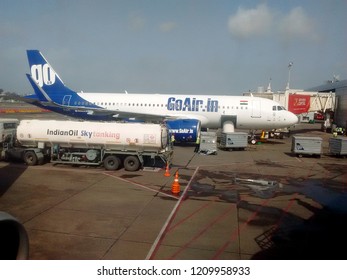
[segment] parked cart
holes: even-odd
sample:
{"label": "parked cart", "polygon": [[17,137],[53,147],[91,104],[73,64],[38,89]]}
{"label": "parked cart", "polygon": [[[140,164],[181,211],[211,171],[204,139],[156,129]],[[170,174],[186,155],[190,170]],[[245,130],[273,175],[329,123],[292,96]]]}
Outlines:
{"label": "parked cart", "polygon": [[320,157],[322,152],[322,138],[318,137],[313,137],[296,135],[292,137],[292,144],[291,151],[298,156],[301,157],[304,155],[315,156]]}
{"label": "parked cart", "polygon": [[217,136],[216,132],[201,132],[201,137],[199,153],[209,155],[213,154],[214,155],[218,154],[217,153]]}
{"label": "parked cart", "polygon": [[221,134],[220,147],[222,149],[228,150],[239,149],[243,149],[243,150],[247,147],[248,141],[248,134],[243,132],[233,132],[231,133],[223,133]]}
{"label": "parked cart", "polygon": [[339,136],[338,137],[334,137],[329,139],[329,151],[331,155],[340,156],[346,156],[347,154],[347,137]]}

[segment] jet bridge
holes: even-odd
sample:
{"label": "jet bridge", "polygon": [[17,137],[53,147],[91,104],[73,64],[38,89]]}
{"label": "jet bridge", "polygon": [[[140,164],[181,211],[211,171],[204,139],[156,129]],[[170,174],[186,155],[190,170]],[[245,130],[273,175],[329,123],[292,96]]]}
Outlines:
{"label": "jet bridge", "polygon": [[[314,112],[321,111],[319,112],[335,111],[337,103],[337,99],[334,92],[324,92],[310,91],[306,91],[295,89],[290,89],[283,92],[275,92],[277,93],[272,92],[244,93],[244,95],[251,95],[259,97],[267,98],[277,102],[284,106],[287,110],[291,107],[298,107],[307,105],[309,108],[307,112]],[[309,104],[303,104],[304,98],[300,101],[300,100],[291,98],[291,97],[296,96],[300,96],[305,97],[309,97]]]}

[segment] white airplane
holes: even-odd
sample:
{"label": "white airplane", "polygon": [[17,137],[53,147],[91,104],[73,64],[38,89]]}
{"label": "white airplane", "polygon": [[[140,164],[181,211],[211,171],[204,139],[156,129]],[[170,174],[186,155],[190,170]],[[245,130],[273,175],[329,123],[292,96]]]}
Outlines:
{"label": "white airplane", "polygon": [[231,131],[235,128],[241,129],[260,130],[282,128],[292,126],[298,122],[297,116],[287,110],[277,102],[263,98],[249,96],[205,95],[163,94],[111,93],[93,93],[77,92],[68,88],[41,53],[37,50],[27,50],[30,72],[27,76],[36,94],[26,97],[26,101],[41,107],[66,115],[78,118],[91,120],[138,121],[166,121],[171,129],[182,140],[194,139],[200,128],[227,128]]}

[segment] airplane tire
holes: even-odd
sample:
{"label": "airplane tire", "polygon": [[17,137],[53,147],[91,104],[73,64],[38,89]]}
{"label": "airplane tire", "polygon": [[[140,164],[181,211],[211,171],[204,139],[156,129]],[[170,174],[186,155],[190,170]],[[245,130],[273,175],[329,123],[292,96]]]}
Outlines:
{"label": "airplane tire", "polygon": [[140,162],[138,158],[139,157],[133,156],[129,156],[125,158],[124,162],[124,166],[125,170],[130,171],[136,171],[138,170],[140,166]]}
{"label": "airplane tire", "polygon": [[24,161],[28,166],[32,166],[36,165],[38,160],[36,155],[35,152],[31,151],[27,151],[26,153],[25,151],[24,157]]}
{"label": "airplane tire", "polygon": [[103,162],[104,168],[107,170],[116,170],[120,167],[121,163],[120,159],[116,156],[114,155],[110,155],[106,157]]}

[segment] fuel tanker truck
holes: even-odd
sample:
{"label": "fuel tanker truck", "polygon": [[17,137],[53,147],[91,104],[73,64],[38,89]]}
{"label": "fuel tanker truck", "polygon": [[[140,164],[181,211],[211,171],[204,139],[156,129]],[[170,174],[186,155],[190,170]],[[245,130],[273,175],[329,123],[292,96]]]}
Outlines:
{"label": "fuel tanker truck", "polygon": [[55,163],[77,165],[92,165],[96,166],[103,165],[106,170],[116,170],[123,166],[128,171],[135,171],[143,167],[145,162],[154,162],[159,159],[168,165],[171,160],[173,151],[169,141],[168,129],[166,125],[160,124],[138,123],[99,122],[81,121],[50,120],[21,120],[13,137],[6,140],[3,145],[2,158],[9,160],[12,158],[20,158],[28,165],[42,164],[47,157],[51,163]]}

